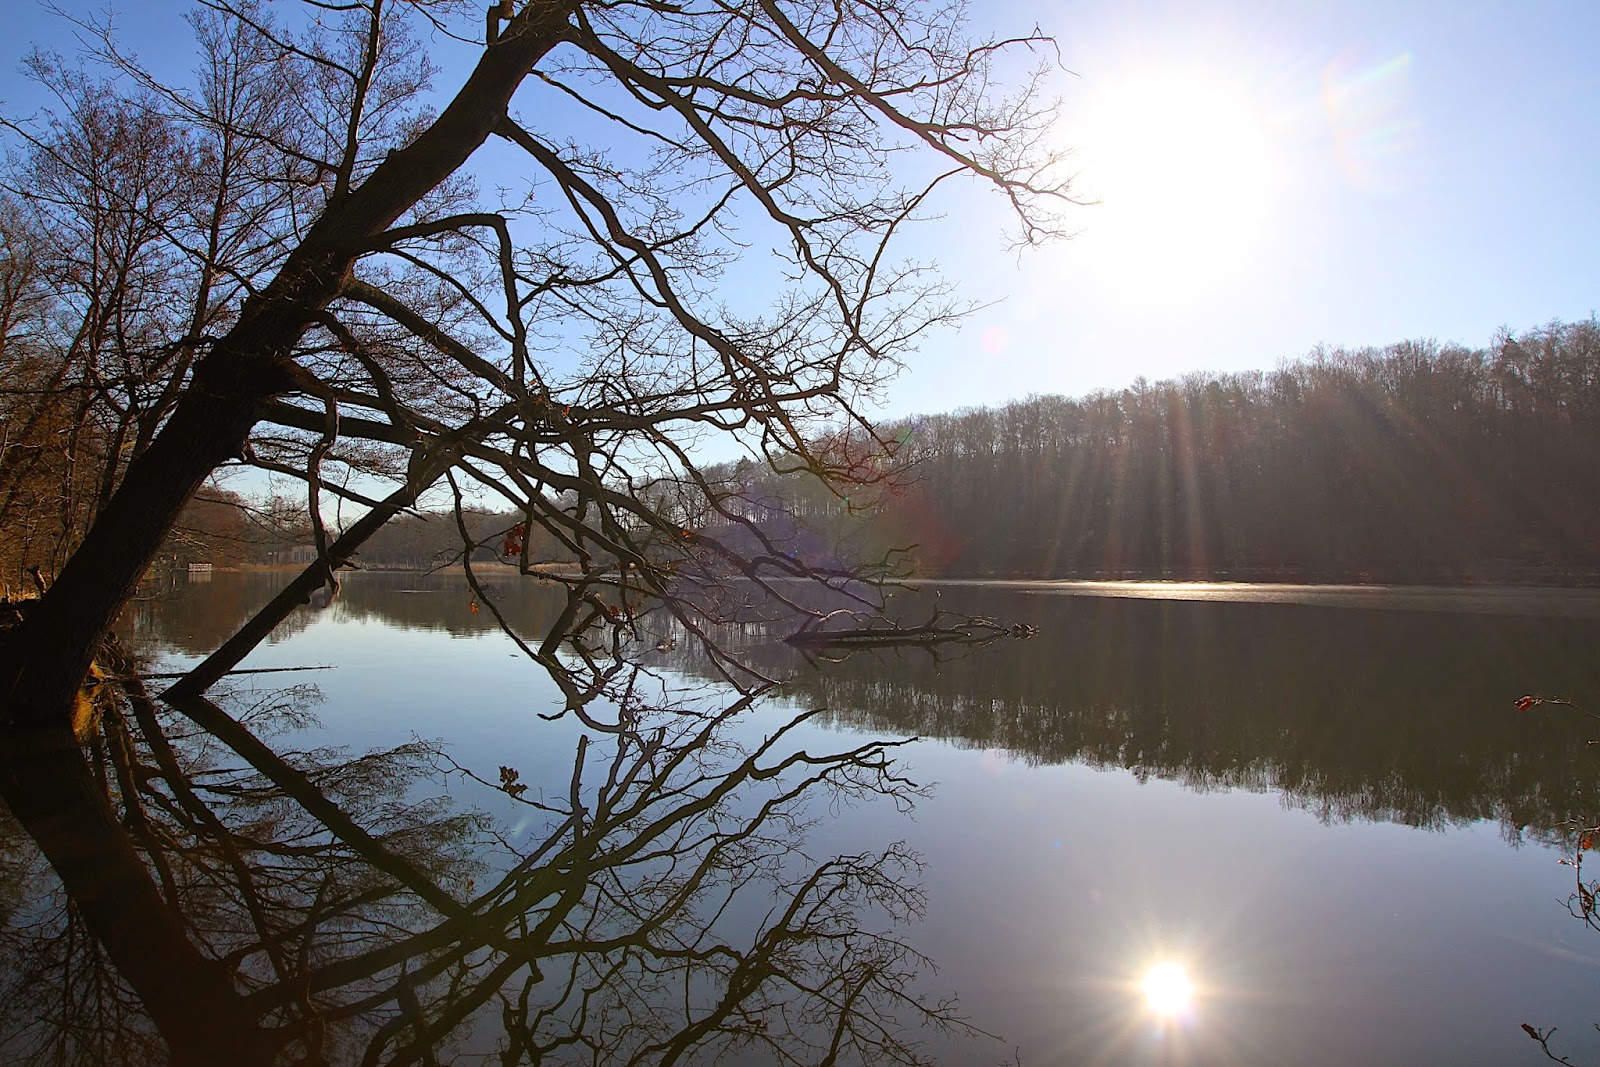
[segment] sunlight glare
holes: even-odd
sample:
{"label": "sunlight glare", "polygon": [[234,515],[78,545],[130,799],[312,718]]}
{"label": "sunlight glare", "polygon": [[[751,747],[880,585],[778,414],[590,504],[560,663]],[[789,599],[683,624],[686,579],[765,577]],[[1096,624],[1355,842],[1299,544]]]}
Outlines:
{"label": "sunlight glare", "polygon": [[1267,230],[1280,167],[1269,117],[1247,93],[1216,74],[1141,71],[1101,86],[1089,99],[1082,123],[1069,132],[1083,165],[1079,188],[1100,202],[1087,216],[1085,235],[1095,247],[1096,267],[1136,287],[1140,296],[1162,297],[1198,292],[1217,280],[1218,273],[1247,263]]}
{"label": "sunlight glare", "polygon": [[1180,964],[1165,962],[1152,967],[1144,976],[1141,986],[1148,1006],[1155,1014],[1164,1018],[1170,1018],[1186,1014],[1192,1005],[1194,988],[1185,970]]}

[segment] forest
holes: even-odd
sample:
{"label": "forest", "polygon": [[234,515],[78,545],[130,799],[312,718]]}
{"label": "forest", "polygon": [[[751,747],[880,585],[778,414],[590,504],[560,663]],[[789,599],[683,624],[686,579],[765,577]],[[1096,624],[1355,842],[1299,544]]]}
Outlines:
{"label": "forest", "polygon": [[1034,396],[1002,406],[912,418],[898,424],[896,469],[886,483],[832,493],[802,475],[776,476],[745,463],[719,471],[751,513],[791,535],[800,552],[893,557],[905,573],[949,577],[1206,579],[1433,582],[1591,582],[1600,570],[1600,322],[1592,319],[1499,337],[1482,349],[1418,340],[1359,350],[1321,349],[1269,372],[1202,374],[1080,397]]}

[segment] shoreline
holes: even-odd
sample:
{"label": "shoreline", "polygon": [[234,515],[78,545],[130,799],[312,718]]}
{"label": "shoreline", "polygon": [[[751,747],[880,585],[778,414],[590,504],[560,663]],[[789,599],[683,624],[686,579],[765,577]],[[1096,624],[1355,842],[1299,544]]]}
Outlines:
{"label": "shoreline", "polygon": [[[1369,574],[1315,576],[1299,572],[1263,572],[1176,576],[1169,574],[1114,573],[1043,575],[1021,573],[997,574],[945,574],[884,579],[894,585],[1046,586],[1061,588],[1070,586],[1124,588],[1142,587],[1174,589],[1178,587],[1273,588],[1288,590],[1487,590],[1587,590],[1600,592],[1600,572],[1549,574],[1510,572],[1503,575],[1435,575],[1412,579]],[[341,577],[362,573],[425,575],[459,573],[459,563],[444,567],[368,566],[340,570]],[[307,566],[300,563],[246,563],[215,566],[209,573],[298,573]],[[513,564],[491,561],[472,564],[475,572],[499,575],[521,575],[521,571]],[[566,576],[566,572],[553,565],[526,577]],[[772,576],[774,582],[803,581],[797,578]],[[749,581],[742,576],[730,575],[724,579],[730,582]]]}

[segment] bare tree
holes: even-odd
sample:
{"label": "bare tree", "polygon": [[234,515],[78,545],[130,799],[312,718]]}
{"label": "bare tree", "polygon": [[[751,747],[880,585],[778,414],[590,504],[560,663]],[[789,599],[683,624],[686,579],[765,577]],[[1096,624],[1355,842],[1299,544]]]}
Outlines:
{"label": "bare tree", "polygon": [[[893,240],[950,178],[977,175],[1014,206],[1024,242],[1050,236],[1063,191],[1045,143],[1050,121],[1025,73],[1018,96],[1001,96],[992,81],[1004,56],[1045,46],[1042,38],[966,41],[959,7],[901,2],[532,0],[494,5],[486,24],[461,3],[313,2],[286,16],[251,0],[210,0],[192,20],[201,48],[197,79],[181,85],[142,68],[96,25],[84,24],[120,95],[42,58],[34,67],[63,100],[102,103],[110,127],[148,130],[152,154],[197,180],[184,185],[140,158],[105,172],[74,163],[78,146],[124,147],[95,124],[6,123],[23,164],[11,184],[25,196],[27,166],[57,166],[66,195],[43,205],[118,233],[107,266],[165,294],[130,302],[93,261],[71,319],[96,342],[61,353],[112,441],[90,524],[48,591],[10,626],[0,651],[1,794],[59,875],[83,923],[140,1001],[179,1063],[261,1062],[272,1047],[235,961],[213,955],[179,916],[99,786],[72,726],[82,682],[112,622],[195,491],[221,467],[244,462],[303,481],[319,559],[261,614],[165,698],[203,716],[206,690],[314,589],[330,586],[373,532],[444,479],[459,511],[498,496],[523,516],[501,545],[532,574],[529,529],[542,528],[574,562],[557,576],[567,601],[547,635],[524,646],[562,684],[568,710],[620,738],[628,728],[588,709],[627,670],[618,653],[646,599],[673,614],[688,634],[712,638],[735,574],[784,599],[787,580],[847,581],[775,550],[731,548],[720,527],[741,524],[761,547],[762,535],[697,468],[697,440],[716,435],[834,482],[874,479],[886,447],[862,413],[919,335],[960,309],[936,280],[895,257]],[[478,42],[471,74],[436,114],[424,105],[433,71],[419,33]],[[519,154],[529,188],[496,201],[475,191],[468,161],[493,137]],[[777,300],[747,307],[727,283],[733,269],[769,279]],[[345,529],[324,529],[324,499],[335,495],[366,511]],[[448,889],[411,886],[446,917],[467,905]],[[749,688],[763,681],[720,653],[724,673]],[[205,725],[224,736],[231,718],[216,711]],[[316,813],[345,827],[334,804]],[[124,185],[127,165],[148,176]]]}

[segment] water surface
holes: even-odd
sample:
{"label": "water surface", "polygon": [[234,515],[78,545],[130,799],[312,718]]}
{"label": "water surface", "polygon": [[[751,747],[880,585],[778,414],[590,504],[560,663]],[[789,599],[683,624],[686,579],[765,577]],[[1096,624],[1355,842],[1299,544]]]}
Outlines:
{"label": "water surface", "polygon": [[[811,855],[876,848],[902,838],[925,857],[926,917],[909,936],[941,969],[921,980],[929,993],[958,993],[968,1017],[1003,1040],[962,1039],[937,1046],[946,1062],[1099,1063],[1507,1064],[1547,1062],[1519,1025],[1559,1026],[1557,1045],[1581,1059],[1600,1059],[1600,937],[1566,911],[1574,874],[1560,864],[1575,824],[1598,819],[1592,721],[1555,707],[1516,712],[1517,697],[1540,692],[1600,708],[1600,595],[1590,592],[1112,583],[939,583],[943,606],[1039,627],[1039,637],[972,650],[869,652],[810,666],[762,633],[749,638],[749,655],[767,670],[795,672],[781,705],[828,710],[800,741],[834,745],[852,736],[924,738],[902,752],[912,778],[939,784],[910,817],[885,804],[852,808],[820,821],[804,844]],[[557,754],[574,727],[542,722],[556,695],[453,578],[360,573],[327,610],[300,612],[246,666],[338,665],[316,675],[324,740],[361,747],[440,737],[458,763],[487,772],[513,763],[527,780],[558,786],[565,771]],[[221,575],[138,603],[127,623],[139,640],[178,664],[208,651],[275,588],[277,575]],[[1138,983],[1159,961],[1181,961],[1197,987],[1192,1010],[1174,1019],[1151,1014]],[[537,590],[506,580],[495,597],[513,623],[534,628],[548,607]],[[706,681],[709,667],[686,641],[650,660],[664,676]]]}

